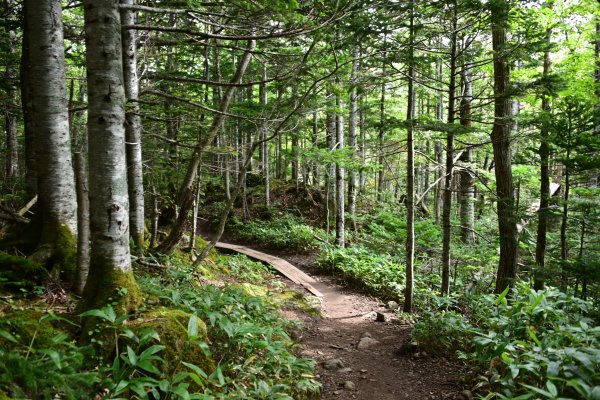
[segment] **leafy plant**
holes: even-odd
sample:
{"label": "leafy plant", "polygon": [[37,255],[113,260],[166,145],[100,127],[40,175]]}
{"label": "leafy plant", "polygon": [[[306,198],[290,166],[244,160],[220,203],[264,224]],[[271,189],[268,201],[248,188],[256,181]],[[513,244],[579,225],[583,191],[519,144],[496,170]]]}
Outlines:
{"label": "leafy plant", "polygon": [[340,248],[330,247],[323,250],[317,261],[317,266],[320,268],[341,273],[344,279],[361,287],[368,292],[383,298],[398,300],[402,299],[402,294],[404,287],[404,276],[405,278],[404,266],[400,264],[391,256],[381,256],[367,249],[360,247]]}

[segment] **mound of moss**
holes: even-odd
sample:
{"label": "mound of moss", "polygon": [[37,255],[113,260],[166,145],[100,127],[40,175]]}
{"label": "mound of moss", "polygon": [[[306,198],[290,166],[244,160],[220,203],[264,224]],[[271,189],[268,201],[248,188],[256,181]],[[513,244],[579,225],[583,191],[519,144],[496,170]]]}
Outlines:
{"label": "mound of moss", "polygon": [[211,357],[204,352],[199,343],[208,343],[207,330],[205,323],[197,317],[197,337],[191,341],[187,331],[192,315],[181,310],[159,307],[146,312],[130,323],[130,328],[137,333],[150,329],[157,333],[160,343],[166,347],[160,354],[164,361],[159,367],[166,376],[171,376],[180,371],[186,369],[182,362],[193,364],[210,374],[216,367]]}

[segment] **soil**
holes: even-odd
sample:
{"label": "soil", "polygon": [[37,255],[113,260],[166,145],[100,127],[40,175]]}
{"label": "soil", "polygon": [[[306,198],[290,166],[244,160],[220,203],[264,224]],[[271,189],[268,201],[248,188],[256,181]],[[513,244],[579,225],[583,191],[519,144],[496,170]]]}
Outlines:
{"label": "soil", "polygon": [[[320,275],[314,267],[314,256],[282,254],[272,250],[265,252],[279,256],[315,278],[318,282],[312,285],[324,295],[322,300],[324,317],[312,317],[297,309],[282,311],[287,318],[303,321],[304,329],[298,338],[301,347],[300,354],[317,360],[317,375],[323,386],[320,399],[394,400],[399,399],[468,399],[472,396],[460,386],[461,366],[443,358],[429,356],[421,349],[410,349],[409,338],[411,326],[400,321],[395,314],[377,299],[360,294],[345,287],[334,276]],[[305,290],[297,285],[296,290]],[[329,369],[329,364],[337,364]],[[289,281],[289,286],[296,286]]]}
{"label": "soil", "polygon": [[[461,399],[466,397],[459,384],[461,371],[460,366],[442,358],[434,358],[420,352],[408,351],[404,345],[409,342],[410,325],[401,323],[390,309],[376,299],[359,294],[341,286],[333,276],[316,275],[311,256],[281,256],[316,279],[315,287],[324,294],[323,304],[326,318],[311,318],[301,313],[286,311],[289,317],[302,320],[305,327],[303,335],[300,339],[302,355],[315,359],[318,363],[317,373],[323,385],[321,399],[348,399],[371,400],[414,399]],[[326,369],[324,364],[337,359],[343,362],[343,369]],[[356,347],[363,337],[369,337],[377,342],[365,340],[373,344],[360,350]],[[377,322],[377,312],[384,316],[385,322]]]}

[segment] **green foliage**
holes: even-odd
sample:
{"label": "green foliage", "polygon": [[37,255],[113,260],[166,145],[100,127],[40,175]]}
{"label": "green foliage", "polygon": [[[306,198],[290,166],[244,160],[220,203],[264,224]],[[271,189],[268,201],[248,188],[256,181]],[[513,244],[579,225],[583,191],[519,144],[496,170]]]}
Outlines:
{"label": "green foliage", "polygon": [[[359,232],[358,239],[361,245],[369,248],[377,252],[388,254],[403,254],[406,240],[406,219],[404,215],[404,210],[396,209],[385,209],[373,215],[366,215],[359,218],[359,224],[364,225],[364,229]],[[432,220],[415,220],[415,250],[417,254],[429,252],[433,249],[440,247],[441,239],[441,234],[440,227],[434,224]]]}
{"label": "green foliage", "polygon": [[253,284],[262,284],[265,282],[265,278],[271,277],[271,271],[267,265],[257,261],[253,261],[246,256],[241,254],[239,255],[235,255],[224,257],[219,257],[218,264],[225,267],[228,274],[234,277],[238,281]]}
{"label": "green foliage", "polygon": [[43,266],[36,262],[23,257],[15,256],[0,251],[0,287],[12,290],[22,288],[26,290],[30,290],[41,283],[48,276],[48,272]]}
{"label": "green foliage", "polygon": [[52,398],[77,399],[88,398],[94,385],[99,379],[98,372],[89,370],[85,364],[84,354],[88,353],[90,349],[76,346],[66,333],[55,329],[50,325],[51,321],[65,320],[52,314],[44,314],[40,312],[19,312],[11,313],[3,319],[0,328],[0,393],[4,392],[11,397],[36,398]]}
{"label": "green foliage", "polygon": [[398,263],[396,259],[390,256],[380,255],[367,249],[361,247],[339,248],[330,247],[323,250],[317,261],[317,267],[332,271],[341,272],[344,279],[361,287],[367,292],[378,296],[387,299],[399,300],[403,298],[404,281],[405,273],[404,266]]}
{"label": "green foliage", "polygon": [[291,214],[285,214],[275,219],[268,221],[242,221],[237,218],[232,218],[230,225],[232,233],[240,240],[248,242],[257,243],[269,248],[298,252],[306,252],[318,249],[319,241],[314,237],[324,234],[307,225]]}
{"label": "green foliage", "polygon": [[[479,389],[487,391],[486,399],[523,399],[534,398],[563,399],[596,399],[600,392],[600,348],[600,327],[595,326],[586,317],[590,304],[553,289],[537,292],[524,283],[511,290],[507,290],[501,294],[462,298],[456,297],[442,301],[440,309],[425,313],[423,320],[416,324],[413,333],[413,338],[434,351],[456,351],[476,369],[486,368],[487,372],[479,377]],[[464,313],[457,312],[459,304],[469,305]]]}
{"label": "green foliage", "polygon": [[282,320],[277,311],[277,306],[262,298],[248,295],[243,289],[232,286],[221,288],[210,286],[196,287],[189,273],[172,271],[166,276],[161,278],[146,276],[141,281],[141,285],[152,294],[160,298],[164,304],[192,313],[207,322],[208,334],[211,344],[209,352],[218,356],[219,361],[214,371],[205,378],[200,377],[199,383],[204,384],[204,394],[234,399],[280,399],[307,398],[319,392],[320,386],[314,376],[314,360],[298,358],[293,354],[294,344],[285,330],[294,328],[294,323]]}

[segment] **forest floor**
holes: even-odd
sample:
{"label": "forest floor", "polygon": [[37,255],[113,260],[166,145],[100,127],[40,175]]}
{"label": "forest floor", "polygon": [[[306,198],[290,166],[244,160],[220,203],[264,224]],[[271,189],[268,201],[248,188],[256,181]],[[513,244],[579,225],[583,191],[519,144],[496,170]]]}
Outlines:
{"label": "forest floor", "polygon": [[[403,347],[409,340],[411,326],[402,322],[379,300],[355,292],[343,286],[341,281],[335,277],[321,274],[314,266],[314,256],[282,254],[272,251],[264,251],[284,259],[317,280],[313,286],[322,293],[323,317],[311,316],[297,309],[283,311],[286,318],[302,321],[304,328],[299,338],[301,355],[315,359],[318,363],[317,370],[318,377],[323,385],[321,399],[395,400],[400,399],[471,399],[470,392],[462,390],[460,383],[461,367],[441,357],[432,357],[423,352],[406,351]],[[303,288],[288,281],[289,286],[302,292]],[[258,247],[244,245],[256,250],[263,251]]]}

